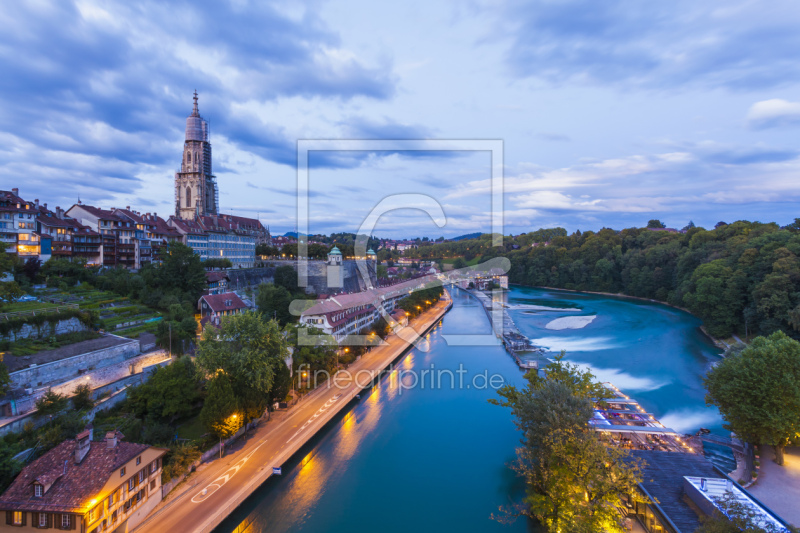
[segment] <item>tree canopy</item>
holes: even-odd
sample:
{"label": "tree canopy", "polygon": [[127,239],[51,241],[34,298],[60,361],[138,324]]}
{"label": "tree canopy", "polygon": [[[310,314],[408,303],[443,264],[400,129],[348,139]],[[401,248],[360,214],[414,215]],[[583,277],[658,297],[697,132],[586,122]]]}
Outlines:
{"label": "tree canopy", "polygon": [[547,379],[539,378],[535,371],[526,374],[527,385],[522,389],[507,385],[498,391],[502,400],[489,400],[495,404],[511,407],[516,425],[523,433],[522,443],[514,469],[526,481],[527,493],[524,504],[513,509],[506,509],[499,519],[508,520],[520,514],[534,517],[551,532],[593,533],[599,531],[624,532],[621,514],[618,510],[624,496],[634,496],[637,484],[642,480],[641,463],[629,457],[625,450],[606,445],[588,423],[593,414],[592,396],[604,389],[593,382],[592,375],[562,361],[563,355],[546,368]]}
{"label": "tree canopy", "polygon": [[757,337],[749,346],[738,352],[733,352],[711,369],[705,379],[705,384],[708,391],[706,398],[707,403],[718,407],[725,420],[725,427],[749,443],[774,445],[776,452],[776,462],[783,465],[783,450],[790,440],[800,434],[800,343],[777,331],[767,338]]}
{"label": "tree canopy", "polygon": [[274,382],[277,361],[283,362],[288,357],[288,349],[285,338],[275,321],[266,319],[260,314],[249,311],[244,313],[224,317],[219,328],[207,328],[204,332],[197,351],[197,363],[207,375],[213,377],[222,372],[229,378],[236,397],[236,402],[246,422],[260,416],[269,405],[270,395]]}

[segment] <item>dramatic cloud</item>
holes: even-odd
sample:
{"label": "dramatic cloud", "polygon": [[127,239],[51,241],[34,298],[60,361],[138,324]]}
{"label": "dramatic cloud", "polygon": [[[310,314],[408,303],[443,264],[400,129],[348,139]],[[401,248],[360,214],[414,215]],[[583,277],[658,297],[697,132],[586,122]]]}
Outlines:
{"label": "dramatic cloud", "polygon": [[[641,86],[657,89],[687,85],[718,87],[740,90],[757,87],[771,87],[800,79],[800,67],[796,60],[800,45],[800,33],[796,31],[800,16],[800,6],[790,0],[779,0],[768,5],[759,2],[720,0],[699,3],[689,0],[665,3],[610,0],[599,2],[592,0],[512,0],[500,4],[497,34],[510,37],[506,62],[514,75],[561,84],[568,82],[599,85],[620,84],[631,87]],[[492,1],[486,8],[486,14],[498,12],[498,5]]]}
{"label": "dramatic cloud", "polygon": [[744,218],[790,222],[796,215],[800,150],[795,139],[800,119],[800,31],[800,7],[793,1],[636,2],[619,0],[507,0],[458,4],[413,0],[377,5],[370,0],[187,1],[41,0],[8,3],[0,13],[0,189],[20,188],[22,197],[67,207],[78,199],[106,207],[128,205],[167,216],[174,208],[173,176],[179,162],[192,91],[199,90],[201,114],[209,121],[222,210],[258,216],[277,233],[295,230],[298,140],[414,140],[416,149],[430,146],[426,139],[502,140],[503,161],[492,161],[487,153],[398,149],[372,152],[368,144],[341,143],[309,155],[311,223],[314,231],[353,231],[371,208],[389,194],[420,193],[440,201],[449,221],[441,230],[416,210],[394,212],[381,219],[379,233],[386,236],[451,235],[491,230],[491,168],[505,167],[504,217],[508,233],[561,224],[571,230],[639,225],[656,216],[675,226]]}
{"label": "dramatic cloud", "polygon": [[754,103],[747,115],[747,121],[749,126],[754,129],[762,129],[789,126],[796,126],[800,125],[800,102],[791,102],[781,99],[772,99]]}

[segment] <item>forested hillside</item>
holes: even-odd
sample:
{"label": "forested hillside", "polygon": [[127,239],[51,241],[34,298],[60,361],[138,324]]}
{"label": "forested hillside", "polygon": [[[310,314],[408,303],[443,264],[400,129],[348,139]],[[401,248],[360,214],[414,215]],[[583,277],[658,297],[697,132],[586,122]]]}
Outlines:
{"label": "forested hillside", "polygon": [[782,229],[777,224],[740,221],[730,224],[720,224],[716,229],[690,228],[683,234],[644,228],[576,232],[571,235],[559,228],[527,233],[514,238],[504,237],[504,248],[492,248],[489,234],[477,239],[421,247],[414,255],[432,257],[465,253],[480,255],[482,261],[499,254],[511,258],[510,282],[519,284],[616,293],[655,299],[686,308],[702,319],[711,335],[726,337],[732,334],[768,334],[780,329],[794,337],[800,337],[800,230],[798,222]]}
{"label": "forested hillside", "polygon": [[552,238],[547,246],[529,247],[508,253],[512,261],[510,282],[603,292],[621,292],[629,295],[656,299],[685,307],[702,319],[711,335],[728,336],[732,333],[767,334],[780,329],[796,337],[800,332],[800,235],[796,224],[784,229],[775,224],[740,221],[711,230],[692,228],[684,234],[644,229],[629,229],[618,232],[608,229]]}

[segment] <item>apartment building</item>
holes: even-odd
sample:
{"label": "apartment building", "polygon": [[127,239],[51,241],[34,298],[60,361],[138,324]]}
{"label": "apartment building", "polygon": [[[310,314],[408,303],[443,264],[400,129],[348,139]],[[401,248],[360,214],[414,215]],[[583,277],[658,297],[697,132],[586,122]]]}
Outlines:
{"label": "apartment building", "polygon": [[70,217],[76,219],[83,225],[99,233],[101,238],[100,260],[99,264],[108,267],[123,267],[131,269],[139,269],[146,263],[150,262],[152,257],[152,250],[143,219],[128,209],[120,210],[115,208],[107,209],[81,204],[75,204],[65,213]]}
{"label": "apartment building", "polygon": [[340,342],[348,336],[356,334],[364,328],[370,326],[382,316],[383,312],[390,314],[395,310],[398,301],[414,290],[424,287],[425,279],[421,278],[396,284],[391,286],[371,289],[358,293],[335,295],[322,300],[318,300],[316,304],[301,313],[300,324],[320,329],[323,333],[333,336],[336,341]]}
{"label": "apartment building", "polygon": [[168,450],[143,444],[124,442],[119,431],[109,432],[103,441],[93,441],[92,429],[86,429],[73,440],[65,441],[23,468],[12,484],[0,497],[0,512],[5,511],[5,521],[0,520],[0,531],[23,531],[50,528],[88,533],[98,533],[104,531],[132,531],[162,499],[161,482],[162,459]]}
{"label": "apartment building", "polygon": [[209,236],[202,224],[199,221],[190,219],[182,219],[171,216],[168,222],[181,237],[182,242],[193,249],[196,254],[200,256],[201,260],[205,260],[210,257],[209,244]]}
{"label": "apartment building", "polygon": [[0,239],[6,246],[6,251],[23,258],[32,257],[38,257],[40,253],[40,239],[36,231],[36,217],[39,206],[39,200],[28,202],[19,197],[19,188],[14,188],[9,191],[0,191]]}

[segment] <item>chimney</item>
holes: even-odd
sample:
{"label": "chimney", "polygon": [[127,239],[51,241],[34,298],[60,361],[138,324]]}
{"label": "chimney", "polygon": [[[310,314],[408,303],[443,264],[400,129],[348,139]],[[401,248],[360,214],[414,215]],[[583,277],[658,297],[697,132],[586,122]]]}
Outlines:
{"label": "chimney", "polygon": [[91,446],[92,429],[87,428],[76,436],[76,445],[74,455],[76,464],[80,464],[90,450]]}
{"label": "chimney", "polygon": [[45,209],[47,209],[47,203],[43,203],[44,210]]}
{"label": "chimney", "polygon": [[35,199],[35,201],[34,202],[36,207],[38,208],[39,206],[39,199]]}
{"label": "chimney", "polygon": [[130,211],[130,206],[126,206],[126,208],[125,209],[129,211]]}
{"label": "chimney", "polygon": [[108,449],[112,449],[116,447],[118,442],[117,433],[116,431],[109,431],[105,437],[106,444]]}
{"label": "chimney", "polygon": [[15,196],[19,196],[19,189],[17,188],[12,188],[12,192]]}
{"label": "chimney", "polygon": [[56,206],[56,217],[63,220],[64,218],[64,212],[60,206]]}

